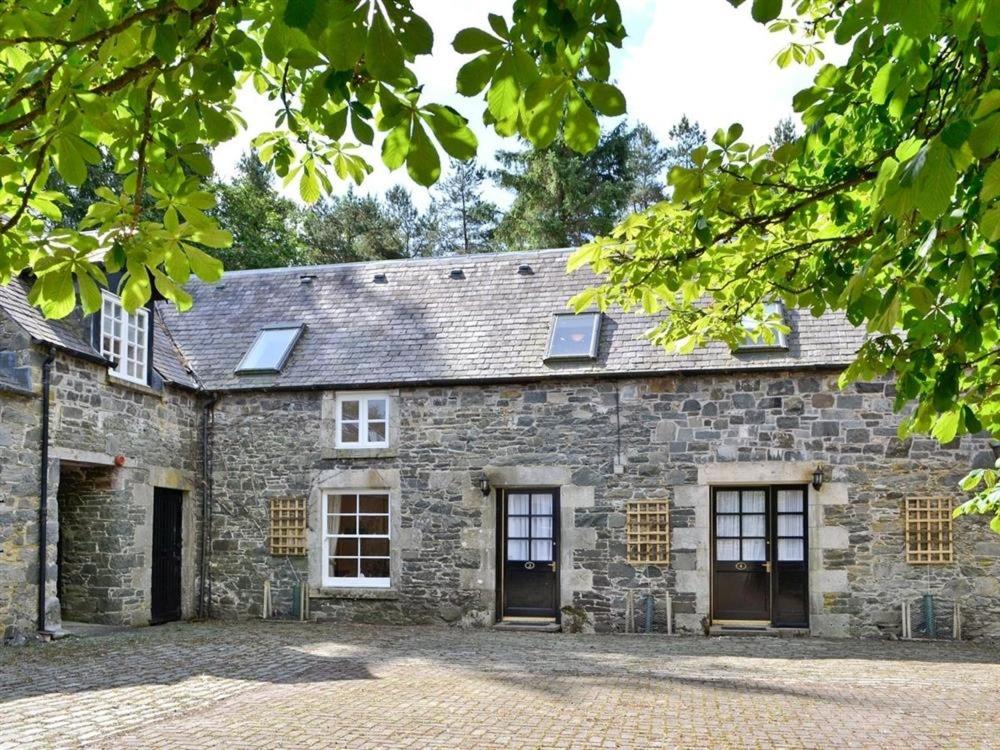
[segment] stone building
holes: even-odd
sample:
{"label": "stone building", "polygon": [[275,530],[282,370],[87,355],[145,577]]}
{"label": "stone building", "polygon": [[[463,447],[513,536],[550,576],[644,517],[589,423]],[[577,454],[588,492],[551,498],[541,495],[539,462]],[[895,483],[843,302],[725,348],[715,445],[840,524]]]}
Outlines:
{"label": "stone building", "polygon": [[[180,592],[181,612],[226,617],[260,616],[268,583],[275,613],[306,607],[310,617],[361,621],[424,622],[622,630],[641,619],[645,595],[653,595],[655,627],[676,630],[701,633],[703,627],[784,628],[832,636],[899,634],[902,604],[932,593],[942,614],[960,601],[965,636],[1000,636],[1000,541],[980,518],[949,519],[961,475],[995,460],[988,439],[968,436],[944,446],[925,438],[898,438],[892,381],[835,385],[863,336],[841,317],[782,310],[790,332],[769,346],[751,339],[735,353],[716,345],[685,356],[666,354],[641,339],[650,321],[625,313],[566,315],[566,299],[593,282],[586,274],[565,275],[565,251],[542,252],[230,273],[215,286],[193,285],[194,309],[183,315],[162,302],[149,310],[147,381],[126,381],[110,372],[101,319],[48,324],[29,308],[19,284],[2,291],[0,431],[1,621],[9,627],[32,627],[37,581],[41,369],[49,347],[55,347],[51,392],[49,535],[49,628],[58,618],[148,623],[164,588]],[[156,549],[159,509],[172,508],[178,503],[175,565],[160,561]]]}

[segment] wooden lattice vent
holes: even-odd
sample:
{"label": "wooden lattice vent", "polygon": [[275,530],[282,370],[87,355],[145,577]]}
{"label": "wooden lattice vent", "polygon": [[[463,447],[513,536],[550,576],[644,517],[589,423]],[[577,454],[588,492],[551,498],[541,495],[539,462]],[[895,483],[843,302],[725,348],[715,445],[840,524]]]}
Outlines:
{"label": "wooden lattice vent", "polygon": [[952,510],[952,499],[947,497],[916,496],[905,498],[905,533],[906,561],[911,564],[945,564],[953,562]]}
{"label": "wooden lattice vent", "polygon": [[306,522],[307,514],[305,498],[284,498],[270,500],[270,532],[269,547],[271,555],[280,556],[303,556],[307,555],[306,534]]}
{"label": "wooden lattice vent", "polygon": [[669,500],[647,500],[628,502],[626,512],[626,535],[628,563],[632,565],[646,565],[665,566],[669,564],[670,539],[669,510]]}

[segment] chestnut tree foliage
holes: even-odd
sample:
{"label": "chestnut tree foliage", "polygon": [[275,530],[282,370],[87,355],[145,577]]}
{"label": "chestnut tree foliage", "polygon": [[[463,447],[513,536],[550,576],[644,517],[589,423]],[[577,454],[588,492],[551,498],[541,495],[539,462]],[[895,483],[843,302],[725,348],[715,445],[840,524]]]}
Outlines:
{"label": "chestnut tree foliage", "polygon": [[[63,317],[79,304],[86,313],[98,310],[105,271],[125,270],[120,290],[127,309],[145,303],[155,290],[184,309],[192,303],[182,286],[192,273],[205,280],[217,280],[223,269],[210,250],[228,246],[233,238],[214,221],[209,149],[234,137],[245,124],[234,104],[239,86],[249,83],[275,103],[273,127],[254,140],[259,157],[310,204],[331,191],[334,179],[360,182],[372,169],[359,144],[377,144],[386,167],[405,170],[416,183],[429,186],[439,180],[442,155],[466,161],[476,155],[477,141],[465,118],[453,108],[425,100],[411,63],[432,51],[433,30],[407,0],[5,0],[0,13],[0,284],[28,267],[36,274],[30,298],[49,317]],[[588,151],[599,141],[598,115],[623,115],[625,100],[610,79],[609,48],[619,46],[625,34],[615,0],[516,0],[503,4],[509,15],[489,14],[482,27],[461,30],[452,45],[470,59],[456,72],[459,93],[480,99],[482,117],[499,133],[546,147],[559,135],[573,150]],[[104,159],[111,159],[117,179],[96,189],[96,199],[76,226],[61,226],[61,207],[69,202],[60,185],[80,186]]]}
{"label": "chestnut tree foliage", "polygon": [[[684,352],[716,339],[737,347],[745,335],[744,318],[749,318],[772,338],[780,322],[764,318],[762,302],[776,300],[820,314],[828,310],[842,310],[853,324],[866,327],[869,337],[841,382],[895,372],[897,380],[896,408],[912,403],[902,430],[928,432],[943,442],[985,429],[1000,439],[1000,82],[1000,2],[992,0],[752,0],[750,14],[773,31],[792,34],[789,46],[776,57],[779,65],[822,60],[822,42],[850,46],[850,56],[843,65],[820,64],[812,86],[796,94],[793,105],[806,127],[805,135],[778,147],[746,143],[739,124],[718,132],[693,154],[693,164],[670,170],[671,199],[627,218],[611,235],[581,248],[570,265],[590,265],[607,283],[576,298],[576,306],[619,304],[648,313],[670,311],[648,334],[657,343]],[[993,513],[992,528],[1000,533],[1000,490],[995,469],[970,473],[963,485],[981,492],[958,511]]]}

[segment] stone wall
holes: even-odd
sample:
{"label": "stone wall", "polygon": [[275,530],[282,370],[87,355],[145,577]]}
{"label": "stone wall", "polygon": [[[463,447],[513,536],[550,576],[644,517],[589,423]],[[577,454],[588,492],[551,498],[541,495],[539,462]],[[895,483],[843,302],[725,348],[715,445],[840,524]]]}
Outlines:
{"label": "stone wall", "polygon": [[[901,499],[908,492],[957,494],[956,481],[971,467],[991,458],[986,440],[966,438],[944,447],[925,439],[899,440],[891,383],[865,383],[838,392],[835,373],[807,372],[630,379],[620,381],[558,380],[533,384],[400,389],[397,397],[398,445],[355,459],[331,448],[332,393],[304,392],[226,394],[216,406],[213,446],[215,499],[211,568],[214,612],[222,616],[259,615],[264,578],[272,580],[277,611],[288,611],[293,583],[311,584],[315,617],[402,622],[491,623],[495,596],[495,495],[482,496],[475,482],[484,470],[495,485],[537,484],[561,487],[563,499],[562,602],[582,608],[595,630],[622,630],[627,591],[656,594],[661,628],[665,593],[672,593],[677,625],[696,631],[707,612],[707,486],[721,480],[706,469],[720,466],[732,482],[753,481],[750,468],[773,465],[805,482],[818,461],[826,466],[828,484],[810,503],[813,550],[811,562],[812,606],[817,631],[829,635],[873,635],[897,628],[900,597],[929,591],[943,597],[963,596],[967,635],[1000,635],[997,540],[979,519],[956,520],[955,565],[919,568],[904,563]],[[399,494],[400,511],[394,544],[399,557],[391,591],[323,591],[315,575],[320,487],[333,488],[340,480],[343,487],[378,486]],[[625,503],[631,499],[671,498],[672,549],[670,567],[637,569],[625,563]],[[288,496],[308,497],[315,560],[271,558],[266,548],[268,499]]]}
{"label": "stone wall", "polygon": [[[185,613],[191,613],[195,588],[193,559],[197,548],[196,514],[201,498],[195,491],[199,462],[199,399],[196,393],[171,386],[158,390],[112,380],[105,366],[59,351],[52,368],[49,485],[47,627],[56,629],[60,622],[60,603],[57,597],[57,546],[60,536],[60,499],[69,505],[70,556],[65,570],[70,587],[69,613],[97,621],[126,624],[148,623],[153,485],[185,490]],[[20,365],[30,367],[34,396],[0,390],[0,562],[0,625],[9,635],[16,630],[29,632],[35,629],[38,569],[37,558],[41,415],[41,365],[47,350],[31,341],[0,310],[0,351],[16,351]],[[85,561],[80,552],[86,545],[100,549]],[[115,467],[115,456],[124,456],[124,467]],[[67,486],[60,491],[60,476],[66,476]]]}

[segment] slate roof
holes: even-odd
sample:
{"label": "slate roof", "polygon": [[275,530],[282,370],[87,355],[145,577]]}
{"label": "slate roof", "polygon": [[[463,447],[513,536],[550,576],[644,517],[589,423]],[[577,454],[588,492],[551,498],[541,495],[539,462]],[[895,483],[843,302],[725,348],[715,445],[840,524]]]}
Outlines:
{"label": "slate roof", "polygon": [[[10,316],[32,339],[96,361],[106,360],[91,344],[85,333],[87,328],[80,318],[68,318],[60,320],[47,320],[39,310],[28,302],[28,284],[20,278],[16,278],[6,285],[0,285],[0,305]],[[165,381],[196,390],[199,382],[187,370],[181,354],[163,328],[162,311],[156,310],[153,315],[154,341],[152,360],[153,367]]]}
{"label": "slate roof", "polygon": [[[190,284],[195,303],[192,310],[182,314],[165,302],[157,305],[174,339],[204,387],[210,390],[311,387],[355,387],[472,381],[524,380],[567,375],[677,373],[697,371],[742,371],[847,365],[864,338],[839,312],[814,318],[806,311],[789,311],[789,351],[731,353],[725,345],[713,345],[688,355],[671,355],[641,338],[654,320],[612,309],[603,320],[597,361],[544,363],[553,313],[567,311],[566,300],[595,281],[587,270],[568,275],[565,270],[569,249],[226,273],[219,285]],[[233,372],[262,327],[277,323],[303,323],[307,327],[279,375],[238,375]],[[524,263],[532,268],[530,275],[517,271]],[[451,278],[452,269],[462,269],[461,278]],[[373,281],[376,274],[385,274],[384,283]]]}

